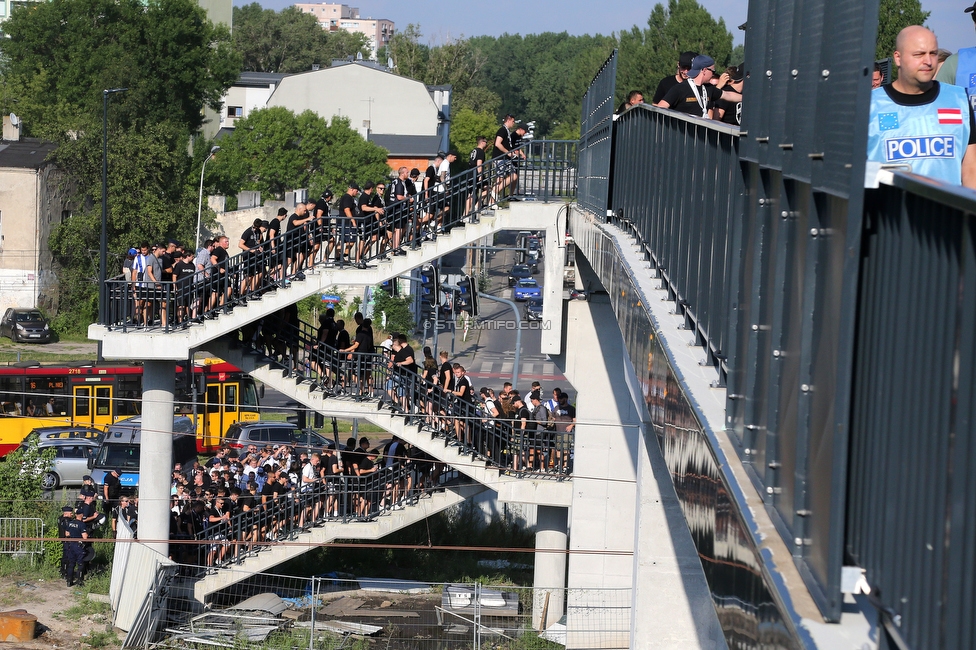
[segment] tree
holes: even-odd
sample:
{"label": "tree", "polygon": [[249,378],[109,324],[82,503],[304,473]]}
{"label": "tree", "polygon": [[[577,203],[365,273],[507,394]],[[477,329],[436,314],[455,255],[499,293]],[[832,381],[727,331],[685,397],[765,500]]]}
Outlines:
{"label": "tree", "polygon": [[476,112],[469,108],[462,108],[454,113],[452,120],[450,137],[451,141],[451,147],[459,152],[463,158],[459,158],[459,163],[463,168],[467,166],[465,155],[477,145],[477,136],[485,136],[488,140],[487,157],[492,158],[491,150],[494,140],[494,135],[498,128],[498,124],[494,115],[487,112]]}
{"label": "tree", "polygon": [[410,23],[403,31],[394,33],[387,47],[387,52],[394,62],[395,68],[398,75],[414,79],[423,79],[426,73],[429,56],[429,47],[420,43],[422,35],[419,24]]}
{"label": "tree", "polygon": [[282,106],[255,110],[246,118],[237,122],[234,132],[222,141],[220,154],[208,168],[208,177],[223,193],[234,194],[241,190],[254,190],[281,198],[286,191],[299,188],[308,188],[313,196],[330,187],[338,194],[345,190],[347,181],[378,180],[389,176],[386,150],[366,141],[349,126],[348,118],[334,117],[330,123],[309,110],[297,115]]}
{"label": "tree", "polygon": [[360,53],[369,57],[370,51],[367,37],[363,34],[347,32],[343,30],[332,32],[324,30],[312,14],[303,13],[294,6],[288,7],[279,12],[269,9],[264,9],[256,2],[240,7],[234,7],[234,45],[243,58],[243,70],[259,72],[294,73],[310,70],[313,64],[328,66],[332,60]]}
{"label": "tree", "polygon": [[732,52],[732,36],[725,26],[724,19],[715,20],[706,9],[702,7],[694,0],[669,0],[666,8],[661,4],[655,5],[648,19],[646,28],[642,30],[635,25],[628,31],[621,32],[619,39],[619,54],[615,103],[619,104],[631,90],[641,90],[647,95],[651,94],[663,77],[674,73],[679,56],[682,51],[691,51],[710,56],[715,60],[717,69],[722,70],[729,64]]}
{"label": "tree", "polygon": [[931,12],[923,11],[919,0],[880,0],[878,30],[875,59],[880,60],[890,57],[895,49],[895,44],[898,33],[907,26],[924,24]]}
{"label": "tree", "polygon": [[455,93],[452,99],[452,103],[456,111],[463,108],[467,108],[477,113],[484,112],[494,116],[497,115],[502,103],[501,97],[496,93],[484,87],[477,86],[471,87],[460,93]]}
{"label": "tree", "polygon": [[[237,78],[240,62],[231,45],[228,29],[208,22],[205,11],[191,0],[54,0],[15,10],[4,24],[5,39],[0,40],[0,49],[4,78],[11,92],[2,99],[16,103],[16,112],[23,118],[27,134],[58,139],[69,131],[82,132],[100,126],[103,89],[125,87],[129,91],[112,99],[112,122],[125,128],[173,121],[194,130],[202,126],[204,105],[218,110],[223,93]],[[5,112],[15,107],[5,103]]]}

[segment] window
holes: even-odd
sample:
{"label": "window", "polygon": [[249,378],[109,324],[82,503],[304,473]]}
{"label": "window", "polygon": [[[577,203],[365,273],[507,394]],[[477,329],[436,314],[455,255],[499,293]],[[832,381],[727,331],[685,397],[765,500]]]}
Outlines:
{"label": "window", "polygon": [[243,117],[243,107],[235,106],[228,106],[227,111],[227,118],[239,118]]}

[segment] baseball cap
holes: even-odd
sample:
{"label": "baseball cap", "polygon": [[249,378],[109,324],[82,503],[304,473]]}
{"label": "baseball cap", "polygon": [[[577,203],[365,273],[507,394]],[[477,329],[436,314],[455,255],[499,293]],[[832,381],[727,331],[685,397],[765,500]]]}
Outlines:
{"label": "baseball cap", "polygon": [[353,189],[357,191],[360,191],[360,186],[355,181],[351,181],[348,185],[349,189]]}
{"label": "baseball cap", "polygon": [[83,477],[83,481],[87,481],[92,480],[93,482],[93,477],[90,475],[84,475]]}
{"label": "baseball cap", "polygon": [[445,152],[441,151],[440,151],[436,154],[435,158],[440,158],[442,159],[446,157],[447,155]]}
{"label": "baseball cap", "polygon": [[128,250],[128,255],[134,255],[138,254],[138,250],[135,248],[131,248],[129,249]]}
{"label": "baseball cap", "polygon": [[73,508],[71,506],[65,505],[67,506],[63,506],[61,511],[64,512],[72,512]]}
{"label": "baseball cap", "polygon": [[692,65],[688,73],[689,78],[695,79],[703,69],[711,67],[715,64],[714,59],[706,55],[698,55],[693,60]]}
{"label": "baseball cap", "polygon": [[83,515],[85,514],[85,510],[82,508],[78,508],[75,510],[75,514],[78,515]]}
{"label": "baseball cap", "polygon": [[686,69],[690,69],[692,67],[693,61],[698,55],[695,52],[688,51],[682,52],[679,56],[679,67]]}
{"label": "baseball cap", "polygon": [[976,2],[974,2],[973,6],[968,7],[963,11],[966,13],[971,13],[976,12]]}

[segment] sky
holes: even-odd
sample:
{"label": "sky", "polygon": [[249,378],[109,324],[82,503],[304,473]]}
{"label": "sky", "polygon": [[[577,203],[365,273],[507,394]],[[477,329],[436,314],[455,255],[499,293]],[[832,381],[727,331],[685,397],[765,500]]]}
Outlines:
{"label": "sky", "polygon": [[[359,7],[361,17],[392,19],[400,30],[410,23],[419,23],[424,39],[433,45],[455,38],[485,35],[498,36],[505,32],[527,34],[565,31],[573,35],[590,34],[607,35],[637,26],[644,27],[655,2],[635,2],[631,0],[543,0],[534,2],[521,0],[501,0],[485,1],[459,0],[437,3],[408,3],[401,0],[361,0],[357,3],[346,0],[346,4]],[[976,34],[972,20],[962,11],[974,0],[922,0],[922,9],[932,13],[927,24],[938,35],[940,46],[955,52],[961,47],[976,46]],[[698,0],[716,18],[723,17],[736,45],[743,41],[743,33],[735,28],[747,20],[747,0]],[[293,4],[293,0],[258,0],[264,7],[278,10]],[[246,4],[241,0],[235,0],[236,5]]]}

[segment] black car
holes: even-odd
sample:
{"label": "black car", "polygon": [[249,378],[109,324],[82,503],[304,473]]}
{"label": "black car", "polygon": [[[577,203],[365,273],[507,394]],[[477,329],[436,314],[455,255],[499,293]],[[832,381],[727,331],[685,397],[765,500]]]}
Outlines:
{"label": "black car", "polygon": [[524,317],[526,321],[542,321],[542,311],[543,301],[540,297],[534,299],[530,299],[526,304],[524,310]]}
{"label": "black car", "polygon": [[515,264],[512,268],[508,277],[508,287],[514,287],[519,280],[530,278],[532,273],[528,265],[522,264]]}
{"label": "black car", "polygon": [[6,336],[15,342],[27,342],[50,343],[52,334],[47,319],[36,309],[8,308],[0,322],[0,336]]}
{"label": "black car", "polygon": [[240,422],[230,425],[224,437],[224,442],[234,449],[240,450],[245,449],[250,445],[255,445],[260,448],[269,445],[286,445],[294,447],[297,452],[320,452],[327,448],[334,448],[334,442],[313,431],[300,429],[295,425],[287,422],[259,421]]}

